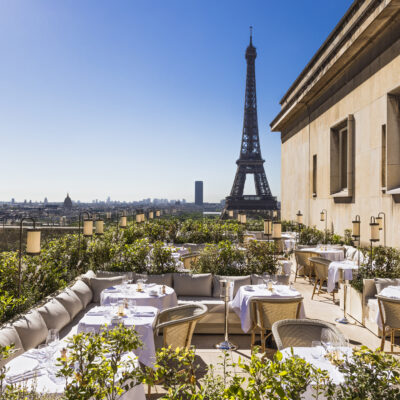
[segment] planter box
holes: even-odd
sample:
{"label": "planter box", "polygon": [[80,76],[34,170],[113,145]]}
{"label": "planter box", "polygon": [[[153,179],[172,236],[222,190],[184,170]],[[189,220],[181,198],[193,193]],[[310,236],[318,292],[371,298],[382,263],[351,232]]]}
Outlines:
{"label": "planter box", "polygon": [[[346,313],[358,322],[364,326],[363,297],[362,293],[361,293],[356,290],[349,284],[347,285],[346,300]],[[345,285],[341,284],[340,293],[339,292],[340,300],[340,307],[343,311],[344,307],[344,286]]]}

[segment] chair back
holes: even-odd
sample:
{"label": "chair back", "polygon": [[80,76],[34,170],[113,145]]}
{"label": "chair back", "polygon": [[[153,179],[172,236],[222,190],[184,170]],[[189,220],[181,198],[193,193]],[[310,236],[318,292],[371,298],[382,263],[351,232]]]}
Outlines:
{"label": "chair back", "polygon": [[309,260],[314,266],[316,278],[322,280],[327,280],[328,278],[328,270],[330,262],[330,261],[320,257],[310,257]]}
{"label": "chair back", "polygon": [[296,264],[303,266],[305,275],[309,275],[310,274],[310,270],[313,270],[313,265],[310,263],[309,258],[315,256],[315,253],[313,252],[302,251],[296,250],[295,253]]}
{"label": "chair back", "polygon": [[394,329],[400,329],[400,299],[389,298],[383,296],[377,295],[380,314],[381,320],[383,325],[388,326]]}
{"label": "chair back", "polygon": [[193,269],[193,267],[196,263],[199,257],[199,253],[192,253],[188,254],[181,256],[181,259],[184,265],[184,268],[189,270]]}
{"label": "chair back", "polygon": [[286,320],[281,320],[273,324],[272,331],[278,350],[281,350],[288,347],[311,347],[313,341],[320,341],[322,329],[328,329],[337,337],[338,341],[345,342],[346,340],[343,334],[333,325],[324,321],[319,320],[297,319],[288,319]]}
{"label": "chair back", "polygon": [[260,297],[260,298],[251,298],[251,315],[253,326],[256,326],[263,330],[271,330],[274,323],[279,320],[291,318],[297,319],[299,314],[301,304],[303,300],[303,297],[284,298],[270,298]]}
{"label": "chair back", "polygon": [[159,314],[157,320],[155,328],[155,334],[162,330],[163,334],[163,341],[164,347],[170,346],[173,348],[188,348],[190,347],[193,334],[197,322],[208,312],[208,308],[204,304],[198,303],[192,303],[179,306],[164,310]]}

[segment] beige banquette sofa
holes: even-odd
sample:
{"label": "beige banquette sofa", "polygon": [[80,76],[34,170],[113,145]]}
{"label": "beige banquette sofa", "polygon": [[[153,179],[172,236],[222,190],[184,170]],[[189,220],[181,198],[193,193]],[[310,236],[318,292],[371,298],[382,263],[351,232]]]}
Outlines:
{"label": "beige banquette sofa", "polygon": [[[61,339],[75,334],[79,321],[88,310],[99,304],[101,291],[109,287],[122,283],[123,274],[108,273],[104,272],[96,274],[92,271],[88,271],[87,273],[79,277],[66,288],[45,299],[39,304],[24,315],[17,317],[0,327],[0,345],[5,346],[15,344],[15,351],[7,362],[28,350],[36,347],[46,340],[49,329],[58,329]],[[178,305],[193,302],[201,302],[208,307],[208,313],[197,323],[195,333],[224,333],[224,303],[220,296],[220,280],[226,277],[205,274],[171,273],[172,274],[154,275],[148,275],[148,283],[163,284],[174,288],[178,298]],[[260,283],[261,277],[257,275],[235,277],[228,277],[235,281],[234,288],[234,295],[241,286]],[[229,333],[245,333],[241,330],[240,319],[230,307],[229,312]],[[138,279],[141,274],[128,274],[128,278]],[[4,366],[4,359],[0,364]]]}

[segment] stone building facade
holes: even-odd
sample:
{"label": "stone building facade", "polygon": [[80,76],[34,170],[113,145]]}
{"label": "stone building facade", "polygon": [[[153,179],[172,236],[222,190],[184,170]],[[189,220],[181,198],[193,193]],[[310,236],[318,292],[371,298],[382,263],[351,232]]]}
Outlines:
{"label": "stone building facade", "polygon": [[352,227],[351,221],[359,214],[361,222],[361,242],[367,245],[370,235],[369,218],[383,211],[386,223],[381,233],[381,244],[400,247],[400,0],[356,0],[331,33],[281,100],[281,111],[271,123],[272,131],[281,132],[282,152],[281,167],[282,219],[294,220],[298,209],[304,214],[304,223],[324,230],[325,222],[320,222],[320,211],[327,210],[328,228],[339,234]]}

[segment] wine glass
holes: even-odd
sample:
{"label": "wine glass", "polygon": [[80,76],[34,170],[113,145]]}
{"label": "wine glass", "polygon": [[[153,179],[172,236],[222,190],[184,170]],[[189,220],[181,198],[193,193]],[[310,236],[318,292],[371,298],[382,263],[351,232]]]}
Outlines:
{"label": "wine glass", "polygon": [[145,272],[144,271],[142,279],[144,286],[145,287],[146,287],[146,283],[148,280],[148,274],[149,273]]}
{"label": "wine glass", "polygon": [[330,351],[330,350],[332,347],[334,340],[334,336],[335,336],[332,331],[328,328],[323,328],[321,331],[321,343],[323,347],[324,347],[326,351]]}
{"label": "wine glass", "polygon": [[56,347],[59,341],[59,334],[57,330],[55,329],[49,329],[48,334],[46,340],[46,345],[50,348],[52,353],[54,354],[56,350]]}
{"label": "wine glass", "polygon": [[321,341],[312,341],[312,343],[311,354],[314,359],[319,359],[323,356],[324,350]]}
{"label": "wine glass", "polygon": [[114,312],[114,310],[118,302],[118,298],[114,296],[110,296],[110,305],[112,308],[112,312]]}

